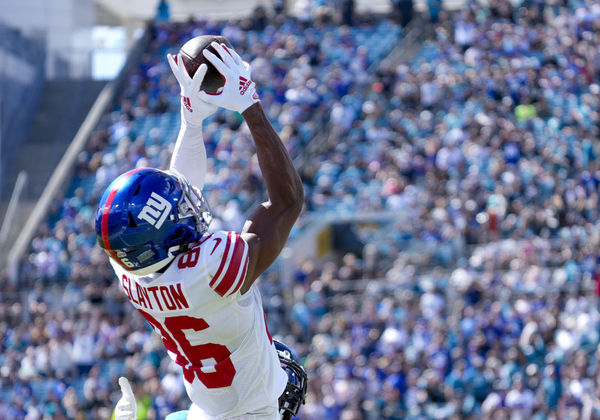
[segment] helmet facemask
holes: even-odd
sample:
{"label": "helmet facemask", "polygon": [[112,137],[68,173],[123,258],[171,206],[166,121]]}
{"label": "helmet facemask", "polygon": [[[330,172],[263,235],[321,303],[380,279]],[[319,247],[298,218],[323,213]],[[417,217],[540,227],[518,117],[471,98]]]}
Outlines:
{"label": "helmet facemask", "polygon": [[190,185],[178,172],[172,170],[167,172],[178,180],[182,190],[182,194],[178,201],[178,219],[193,217],[196,223],[196,232],[201,235],[207,231],[212,220],[212,216],[209,205],[198,188]]}
{"label": "helmet facemask", "polygon": [[303,367],[296,359],[290,348],[278,341],[274,340],[281,366],[288,376],[288,381],[285,389],[279,398],[279,410],[283,420],[289,420],[297,414],[300,408],[305,402],[305,398],[307,391],[307,383],[308,381],[306,372]]}

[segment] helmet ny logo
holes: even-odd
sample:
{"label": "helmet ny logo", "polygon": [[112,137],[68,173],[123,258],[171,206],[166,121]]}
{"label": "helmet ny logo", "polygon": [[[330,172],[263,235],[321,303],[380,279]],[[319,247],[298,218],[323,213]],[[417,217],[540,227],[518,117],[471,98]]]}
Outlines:
{"label": "helmet ny logo", "polygon": [[146,221],[157,229],[161,227],[170,212],[171,212],[172,206],[166,199],[154,192],[152,193],[146,204],[138,215],[138,219]]}
{"label": "helmet ny logo", "polygon": [[251,80],[249,80],[241,76],[239,77],[240,87],[239,85],[240,95],[244,95],[251,84],[252,83]]}

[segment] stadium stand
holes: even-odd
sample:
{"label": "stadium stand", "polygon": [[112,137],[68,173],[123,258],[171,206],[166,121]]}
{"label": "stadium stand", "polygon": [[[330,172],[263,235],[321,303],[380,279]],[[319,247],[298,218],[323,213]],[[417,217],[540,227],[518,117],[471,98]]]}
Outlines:
{"label": "stadium stand", "polygon": [[[403,32],[386,18],[355,27],[339,27],[318,15],[311,29],[289,17],[272,27],[271,22],[162,24],[155,27],[149,49],[123,89],[120,102],[95,132],[77,164],[76,177],[65,197],[58,197],[23,261],[18,284],[4,281],[0,317],[0,419],[37,418],[108,418],[116,398],[116,378],[123,373],[134,381],[145,418],[158,418],[187,404],[182,383],[148,326],[125,302],[100,249],[94,247],[93,216],[98,194],[118,173],[136,166],[166,166],[178,119],[178,93],[163,56],[195,33],[223,33],[253,64],[264,105],[294,157],[300,155],[322,129],[328,131],[322,147],[301,169],[307,193],[306,213],[320,215],[357,211],[395,211],[404,217],[380,222],[383,229],[359,223],[354,227],[371,251],[320,262],[308,259],[295,266],[289,289],[278,270],[270,270],[260,281],[271,330],[298,350],[309,373],[309,396],[300,419],[427,419],[492,418],[573,419],[599,416],[600,314],[597,307],[599,228],[598,220],[600,89],[600,7],[592,1],[523,2],[518,8],[503,0],[484,8],[474,1],[458,12],[441,11],[414,59],[373,66],[386,57]],[[244,211],[261,195],[247,132],[235,114],[218,112],[205,128],[210,171],[207,195],[218,219],[215,227],[238,228]],[[421,252],[404,253],[410,245]]]}

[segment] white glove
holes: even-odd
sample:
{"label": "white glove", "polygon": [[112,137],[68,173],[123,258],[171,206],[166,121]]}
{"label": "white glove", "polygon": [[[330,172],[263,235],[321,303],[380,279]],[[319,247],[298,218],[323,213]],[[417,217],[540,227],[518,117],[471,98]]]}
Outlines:
{"label": "white glove", "polygon": [[213,41],[210,45],[219,53],[220,58],[206,49],[202,50],[206,59],[215,66],[225,79],[225,83],[220,93],[211,95],[201,91],[199,97],[205,101],[241,113],[259,100],[255,84],[251,79],[251,69],[249,64],[241,59],[241,57],[232,49]]}
{"label": "white glove", "polygon": [[185,67],[181,54],[178,54],[175,58],[172,54],[167,54],[167,59],[172,70],[181,88],[181,110],[182,122],[192,126],[197,126],[201,127],[204,119],[212,114],[217,110],[217,106],[206,102],[199,97],[200,87],[207,71],[207,64],[201,64],[192,78],[190,77]]}
{"label": "white glove", "polygon": [[115,410],[115,420],[136,420],[137,407],[136,400],[130,385],[128,381],[125,377],[120,377],[118,381],[121,389],[122,395],[121,399],[117,403]]}

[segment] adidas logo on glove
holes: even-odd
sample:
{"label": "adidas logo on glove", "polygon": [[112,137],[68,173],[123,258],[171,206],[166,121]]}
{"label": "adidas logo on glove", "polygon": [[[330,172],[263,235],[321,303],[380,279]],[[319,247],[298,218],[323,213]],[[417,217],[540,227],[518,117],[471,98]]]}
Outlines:
{"label": "adidas logo on glove", "polygon": [[240,76],[239,78],[240,82],[239,91],[240,89],[240,94],[243,95],[245,94],[247,90],[250,86],[252,82],[252,81]]}
{"label": "adidas logo on glove", "polygon": [[191,106],[191,103],[189,97],[182,96],[182,101],[184,105],[189,112],[193,112],[193,110]]}

